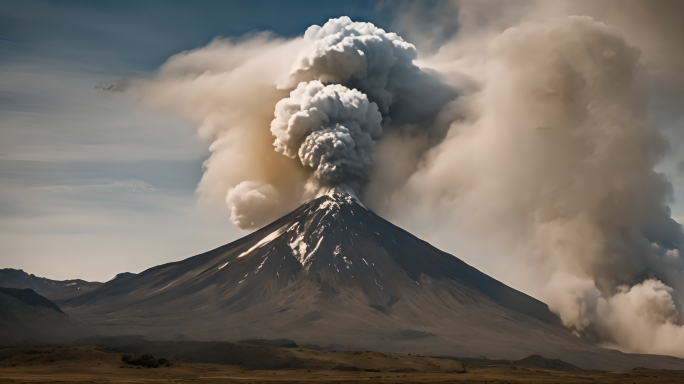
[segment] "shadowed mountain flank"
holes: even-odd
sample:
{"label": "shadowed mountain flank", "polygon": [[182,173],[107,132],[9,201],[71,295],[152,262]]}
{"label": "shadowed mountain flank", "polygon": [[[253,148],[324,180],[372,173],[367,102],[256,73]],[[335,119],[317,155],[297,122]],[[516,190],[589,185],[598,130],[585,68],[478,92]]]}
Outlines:
{"label": "shadowed mountain flank", "polygon": [[90,282],[78,279],[61,281],[57,280],[53,280],[29,274],[20,269],[5,268],[0,270],[0,287],[24,289],[30,289],[43,296],[53,301],[72,298],[99,287],[103,283],[97,282]]}
{"label": "shadowed mountain flank", "polygon": [[63,313],[60,308],[48,299],[38,294],[34,291],[30,289],[26,289],[6,288],[0,287],[0,292],[18,299],[25,303],[34,307],[42,307],[46,308],[51,309],[60,313]]}
{"label": "shadowed mountain flank", "polygon": [[71,318],[62,312],[59,307],[46,298],[29,289],[0,288],[0,346],[35,345],[39,344],[71,342],[77,339],[95,334],[92,329]]}

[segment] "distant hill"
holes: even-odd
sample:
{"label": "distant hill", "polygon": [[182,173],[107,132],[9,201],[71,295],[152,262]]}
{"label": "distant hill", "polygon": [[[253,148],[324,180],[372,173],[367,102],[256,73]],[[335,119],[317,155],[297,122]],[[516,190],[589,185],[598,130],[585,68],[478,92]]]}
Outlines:
{"label": "distant hill", "polygon": [[[459,361],[470,367],[479,368],[485,368],[495,366],[514,366],[532,369],[540,369],[556,371],[571,372],[582,372],[586,370],[559,359],[549,359],[535,354],[519,360],[498,360],[488,359],[483,357],[479,358],[470,358],[452,357],[444,356],[443,359],[451,359]],[[681,359],[672,358],[668,358],[672,364],[682,364]]]}
{"label": "distant hill", "polygon": [[36,307],[42,307],[54,310],[58,312],[63,313],[60,308],[48,299],[38,294],[31,289],[8,288],[0,287],[0,292],[16,298],[31,306]]}
{"label": "distant hill", "polygon": [[78,279],[72,280],[53,280],[29,274],[20,269],[5,268],[0,270],[0,287],[26,289],[31,289],[42,296],[54,301],[69,299],[91,291],[104,283],[97,282],[90,282]]}
{"label": "distant hill", "polygon": [[42,345],[48,343],[60,343],[73,341],[79,338],[90,336],[96,334],[93,330],[64,314],[57,305],[30,289],[0,288],[0,347],[30,345]]}

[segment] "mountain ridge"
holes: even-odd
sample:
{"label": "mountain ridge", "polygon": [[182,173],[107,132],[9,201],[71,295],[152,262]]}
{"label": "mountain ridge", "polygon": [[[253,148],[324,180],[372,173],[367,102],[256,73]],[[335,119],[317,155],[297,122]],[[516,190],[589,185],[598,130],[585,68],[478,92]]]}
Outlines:
{"label": "mountain ridge", "polygon": [[31,289],[27,289],[11,288],[0,287],[0,293],[8,295],[20,300],[25,303],[34,307],[42,307],[46,308],[51,309],[60,313],[63,313],[58,306],[48,299],[38,294]]}
{"label": "mountain ridge", "polygon": [[31,289],[40,295],[54,301],[72,298],[94,289],[102,285],[100,282],[91,282],[80,279],[58,280],[54,280],[29,274],[21,269],[5,268],[0,270],[0,287],[23,289]]}
{"label": "mountain ridge", "polygon": [[0,288],[0,347],[23,345],[41,345],[55,343],[72,342],[80,338],[92,336],[97,333],[92,329],[62,312],[59,307],[49,300],[30,289],[6,288]]}
{"label": "mountain ridge", "polygon": [[[268,260],[269,251],[258,252],[279,237],[289,235],[286,242],[291,253],[301,266],[289,265],[283,275],[296,276],[308,273],[313,263],[330,265],[348,283],[365,285],[363,279],[354,279],[354,272],[348,273],[351,267],[358,270],[358,265],[372,268],[376,264],[367,257],[358,257],[355,252],[343,252],[344,246],[352,246],[358,232],[365,231],[378,243],[380,235],[378,226],[382,226],[391,239],[383,242],[380,248],[401,267],[407,276],[417,284],[444,276],[445,264],[456,264],[449,277],[473,288],[484,292],[492,299],[509,308],[550,324],[560,325],[558,318],[549,311],[547,305],[486,275],[455,257],[438,249],[378,216],[367,208],[350,194],[334,189],[328,193],[310,202],[247,236],[221,247],[187,259],[154,267],[135,275],[129,275],[116,280],[118,284],[129,279],[183,263],[190,263],[193,259],[204,258],[217,253],[223,253],[228,249],[238,249],[242,251],[236,257],[223,259],[214,266],[220,271],[252,253],[265,259],[252,270],[252,276],[257,275]],[[400,257],[399,247],[407,245],[397,243],[397,239],[411,239],[413,248],[435,256],[430,259],[415,257]],[[349,244],[343,246],[341,239],[337,239],[334,246],[324,243],[326,236],[336,237],[334,231],[343,229],[350,231]],[[65,301],[64,305],[68,306],[95,297],[111,283],[107,282],[101,289]],[[383,290],[391,281],[381,282],[382,276],[371,273],[370,279]],[[362,217],[353,223],[360,222],[360,227],[349,229],[350,216]],[[391,294],[385,299],[373,305],[383,307],[394,300]],[[374,222],[376,229],[363,229],[364,223]],[[301,219],[308,215],[314,216],[310,221]],[[244,276],[246,281],[250,274],[249,270]],[[328,256],[317,256],[318,251]],[[368,271],[358,271],[366,276]],[[210,273],[209,268],[201,273]],[[319,265],[316,271],[324,269]],[[315,230],[307,232],[312,226]]]}
{"label": "mountain ridge", "polygon": [[229,244],[187,259],[150,268],[138,274],[128,274],[112,280],[92,291],[64,301],[61,306],[65,312],[97,328],[101,335],[142,335],[154,340],[234,341],[249,339],[290,339],[302,344],[339,345],[347,349],[457,356],[515,360],[535,354],[563,360],[586,369],[622,369],[646,364],[644,360],[653,361],[656,367],[684,367],[680,361],[630,355],[597,347],[571,334],[545,304],[505,285],[385,220],[366,208],[352,196],[338,190],[332,190],[260,229]]}

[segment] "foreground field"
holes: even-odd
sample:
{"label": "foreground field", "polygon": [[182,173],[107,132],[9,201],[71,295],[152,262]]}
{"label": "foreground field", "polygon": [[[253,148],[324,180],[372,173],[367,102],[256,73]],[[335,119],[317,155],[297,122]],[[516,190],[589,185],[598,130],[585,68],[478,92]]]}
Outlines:
{"label": "foreground field", "polygon": [[424,383],[602,383],[684,383],[684,371],[637,369],[627,372],[610,372],[560,371],[501,364],[486,365],[480,362],[471,365],[452,360],[427,357],[382,354],[375,352],[342,352],[295,349],[287,351],[306,363],[307,368],[283,369],[246,369],[242,366],[194,363],[175,363],[157,368],[144,368],[122,363],[121,358],[126,354],[106,352],[91,346],[75,347],[6,349],[0,351],[0,383],[236,383],[263,383],[267,382],[290,383],[332,382],[397,383],[419,382]]}

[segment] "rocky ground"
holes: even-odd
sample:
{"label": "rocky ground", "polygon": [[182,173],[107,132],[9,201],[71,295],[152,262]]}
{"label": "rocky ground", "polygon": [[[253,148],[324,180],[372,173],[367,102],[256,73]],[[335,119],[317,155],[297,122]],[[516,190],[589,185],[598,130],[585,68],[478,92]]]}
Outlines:
{"label": "rocky ground", "polygon": [[[538,357],[517,362],[485,361],[471,361],[464,363],[456,360],[431,357],[385,354],[367,351],[348,352],[257,346],[241,346],[251,359],[250,367],[259,367],[258,357],[263,356],[263,366],[268,366],[274,357],[289,358],[295,368],[273,369],[249,369],[242,365],[235,365],[177,362],[155,368],[141,367],[123,363],[121,358],[128,353],[116,352],[99,347],[83,345],[42,348],[9,348],[0,350],[0,383],[193,383],[252,383],[277,382],[282,383],[327,382],[402,383],[414,382],[475,383],[671,383],[684,382],[684,371],[637,369],[625,372],[591,372],[579,370],[575,367]],[[534,364],[555,369],[536,368]],[[133,357],[142,353],[133,353]]]}

